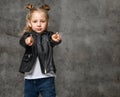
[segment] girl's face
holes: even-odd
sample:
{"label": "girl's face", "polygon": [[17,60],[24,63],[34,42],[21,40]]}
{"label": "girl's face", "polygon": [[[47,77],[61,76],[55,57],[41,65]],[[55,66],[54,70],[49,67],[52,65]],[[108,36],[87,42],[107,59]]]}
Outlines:
{"label": "girl's face", "polygon": [[47,20],[46,16],[44,12],[35,11],[34,13],[33,11],[31,18],[28,22],[29,26],[33,29],[32,30],[38,33],[40,33],[46,30],[47,30],[48,22],[48,18]]}

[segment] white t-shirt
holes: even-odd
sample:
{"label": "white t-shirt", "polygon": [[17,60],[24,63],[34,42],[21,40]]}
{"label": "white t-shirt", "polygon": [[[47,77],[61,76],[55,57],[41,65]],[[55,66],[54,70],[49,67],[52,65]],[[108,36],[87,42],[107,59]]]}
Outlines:
{"label": "white t-shirt", "polygon": [[30,72],[26,72],[24,78],[25,79],[36,79],[50,77],[55,77],[55,74],[49,74],[51,73],[45,74],[43,74],[41,70],[39,59],[37,57],[36,62],[34,66]]}

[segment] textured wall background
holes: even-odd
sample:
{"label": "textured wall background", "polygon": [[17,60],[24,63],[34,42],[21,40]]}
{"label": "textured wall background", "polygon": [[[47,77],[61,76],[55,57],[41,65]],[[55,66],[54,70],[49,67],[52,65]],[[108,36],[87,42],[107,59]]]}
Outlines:
{"label": "textured wall background", "polygon": [[1,0],[0,3],[0,97],[23,97],[23,85],[24,87],[23,75],[18,72],[19,67],[20,63],[24,50],[19,44],[19,37],[18,35],[22,30],[25,25],[25,17],[27,12],[24,8],[25,5],[33,1],[36,5],[40,5],[46,3],[51,6],[50,17],[51,18],[50,23],[49,29],[53,31],[58,31],[62,34],[63,42],[59,46],[54,49],[56,53],[54,53],[57,70],[56,86],[57,92],[57,97],[120,97],[120,92],[119,94],[120,88],[120,1],[118,0]]}

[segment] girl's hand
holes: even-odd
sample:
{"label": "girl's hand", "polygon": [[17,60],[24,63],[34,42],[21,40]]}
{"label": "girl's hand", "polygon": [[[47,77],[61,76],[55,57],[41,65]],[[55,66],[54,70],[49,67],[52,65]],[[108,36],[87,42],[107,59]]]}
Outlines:
{"label": "girl's hand", "polygon": [[59,42],[61,40],[61,36],[57,31],[56,33],[52,35],[52,40],[56,42]]}
{"label": "girl's hand", "polygon": [[25,40],[26,45],[31,46],[33,45],[34,41],[33,36],[32,38],[32,34],[31,36],[27,37]]}

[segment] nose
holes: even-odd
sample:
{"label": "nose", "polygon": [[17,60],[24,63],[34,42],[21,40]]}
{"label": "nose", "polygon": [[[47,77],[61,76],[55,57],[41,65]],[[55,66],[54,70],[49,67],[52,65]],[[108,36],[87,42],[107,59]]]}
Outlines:
{"label": "nose", "polygon": [[41,23],[39,22],[38,21],[37,26],[41,26]]}

